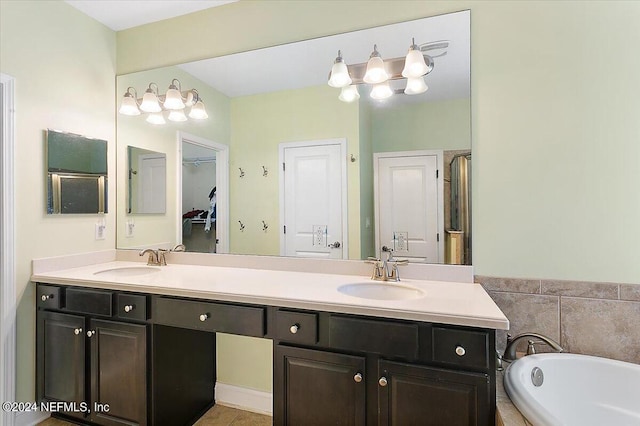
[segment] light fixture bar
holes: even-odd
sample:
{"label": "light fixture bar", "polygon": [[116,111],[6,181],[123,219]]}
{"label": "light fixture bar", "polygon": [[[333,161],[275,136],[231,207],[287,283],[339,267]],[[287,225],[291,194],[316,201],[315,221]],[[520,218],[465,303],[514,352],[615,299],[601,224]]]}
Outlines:
{"label": "light fixture bar", "polygon": [[[406,79],[401,75],[405,64],[405,57],[398,57],[400,58],[386,59],[384,61],[386,70],[389,75],[389,80]],[[366,84],[363,79],[367,67],[367,63],[355,64],[347,65],[352,82],[351,84]],[[425,61],[428,66],[433,70],[434,63],[433,59],[428,55],[424,55]]]}

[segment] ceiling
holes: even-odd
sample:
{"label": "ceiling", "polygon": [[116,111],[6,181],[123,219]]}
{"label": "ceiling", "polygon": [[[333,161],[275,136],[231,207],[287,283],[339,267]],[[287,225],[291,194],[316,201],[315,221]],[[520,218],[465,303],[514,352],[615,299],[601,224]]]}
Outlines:
{"label": "ceiling", "polygon": [[[405,57],[413,36],[417,45],[445,40],[450,43],[444,55],[442,51],[434,52],[434,70],[424,78],[430,89],[423,95],[403,96],[404,103],[466,98],[470,96],[470,28],[468,11],[464,11],[325,37],[178,65],[184,70],[231,98],[241,96],[297,89],[326,84],[334,60],[339,49],[347,64],[366,63],[375,43],[383,59]],[[404,89],[406,80],[392,81],[392,88]],[[368,90],[368,85],[360,85],[361,92]]]}
{"label": "ceiling", "polygon": [[234,2],[239,0],[64,0],[69,4],[113,30],[118,31],[149,23],[163,20]]}

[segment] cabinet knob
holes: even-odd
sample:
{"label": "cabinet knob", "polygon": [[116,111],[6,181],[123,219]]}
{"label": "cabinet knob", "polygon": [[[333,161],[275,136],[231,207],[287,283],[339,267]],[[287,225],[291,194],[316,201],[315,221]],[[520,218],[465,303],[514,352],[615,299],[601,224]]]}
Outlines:
{"label": "cabinet knob", "polygon": [[466,352],[465,348],[459,345],[457,347],[456,345],[455,352],[456,354],[461,357],[465,355],[466,353]]}
{"label": "cabinet knob", "polygon": [[388,381],[387,380],[384,376],[379,379],[379,384],[382,388],[383,387],[387,386]]}
{"label": "cabinet knob", "polygon": [[209,314],[204,313],[206,314],[201,314],[199,317],[200,321],[202,322],[206,321],[209,317]]}
{"label": "cabinet knob", "polygon": [[87,332],[87,337],[90,337],[88,338],[92,337],[95,333],[95,331],[94,330],[90,330],[88,331]]}
{"label": "cabinet knob", "polygon": [[134,305],[128,305],[124,306],[124,311],[128,313],[129,312],[130,312],[134,309]]}
{"label": "cabinet knob", "polygon": [[82,331],[82,328],[76,328],[75,330],[74,328],[74,333],[75,335],[79,335]]}
{"label": "cabinet knob", "polygon": [[290,327],[290,331],[292,334],[296,334],[300,328],[298,324],[295,324]]}
{"label": "cabinet knob", "polygon": [[41,297],[41,299],[43,302],[48,300],[51,296],[49,295],[44,295],[44,293]]}
{"label": "cabinet knob", "polygon": [[356,383],[360,383],[361,382],[363,378],[361,373],[356,373],[353,378]]}

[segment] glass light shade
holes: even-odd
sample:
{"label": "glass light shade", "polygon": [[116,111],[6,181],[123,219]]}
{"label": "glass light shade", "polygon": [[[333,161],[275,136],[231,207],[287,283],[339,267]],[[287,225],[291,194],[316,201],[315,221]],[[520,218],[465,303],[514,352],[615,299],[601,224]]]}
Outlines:
{"label": "glass light shade", "polygon": [[337,88],[341,88],[351,85],[352,80],[349,74],[347,66],[344,62],[340,61],[335,63],[332,67],[330,78],[328,82],[329,86]]}
{"label": "glass light shade", "polygon": [[388,81],[374,85],[372,89],[370,94],[371,98],[377,100],[381,100],[386,99],[392,96],[393,92],[390,87]]}
{"label": "glass light shade", "polygon": [[183,101],[180,92],[173,86],[167,90],[164,104],[164,108],[170,110],[180,110],[185,108],[185,105]]}
{"label": "glass light shade", "polygon": [[356,86],[355,85],[351,85],[349,86],[343,87],[339,96],[339,100],[340,100],[347,103],[352,102],[360,98],[360,96]]}
{"label": "glass light shade", "polygon": [[158,99],[155,93],[151,91],[147,91],[143,96],[142,102],[140,106],[140,109],[145,112],[152,113],[156,113],[163,111],[158,101]]}
{"label": "glass light shade", "polygon": [[150,113],[146,120],[149,123],[159,125],[165,124],[166,122],[162,114],[160,113]]}
{"label": "glass light shade", "polygon": [[408,78],[404,93],[408,95],[414,95],[423,93],[427,91],[428,87],[425,82],[423,77],[419,77],[415,78]]}
{"label": "glass light shade", "polygon": [[372,84],[376,84],[381,83],[387,81],[389,77],[385,69],[384,62],[380,56],[373,56],[368,60],[366,71],[363,80],[367,83]]}
{"label": "glass light shade", "polygon": [[189,118],[196,119],[207,119],[208,115],[205,109],[204,103],[200,100],[194,104],[191,108],[190,112],[189,113]]}
{"label": "glass light shade", "polygon": [[194,97],[194,93],[191,91],[190,90],[187,94],[187,99],[185,103],[185,106],[190,107],[194,105],[195,104]]}
{"label": "glass light shade", "polygon": [[431,71],[431,67],[426,64],[424,56],[420,50],[411,48],[407,54],[405,60],[405,64],[402,72],[402,76],[406,78],[415,78],[420,77],[426,74]]}
{"label": "glass light shade", "polygon": [[176,109],[178,110],[173,110],[169,112],[168,118],[170,121],[177,122],[182,122],[187,121],[187,118],[182,109]]}
{"label": "glass light shade", "polygon": [[133,96],[127,94],[123,98],[118,112],[124,115],[135,116],[140,115],[140,111],[136,102]]}

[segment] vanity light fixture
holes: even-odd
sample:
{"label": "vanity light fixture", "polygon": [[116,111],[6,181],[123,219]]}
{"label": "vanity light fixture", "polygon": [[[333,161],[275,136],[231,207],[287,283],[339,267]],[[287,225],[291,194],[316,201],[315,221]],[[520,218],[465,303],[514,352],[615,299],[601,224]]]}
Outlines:
{"label": "vanity light fixture", "polygon": [[[437,44],[427,44],[417,45],[413,38],[408,52],[405,57],[383,60],[375,44],[372,52],[367,63],[346,65],[342,58],[341,51],[338,51],[338,56],[335,60],[327,83],[332,87],[341,88],[339,99],[344,102],[353,102],[360,97],[358,92],[357,85],[365,83],[373,85],[370,94],[371,98],[378,100],[386,99],[395,94],[415,95],[423,93],[428,90],[424,77],[434,69],[434,59],[424,51],[439,47],[448,48],[448,42],[437,42]],[[407,79],[405,89],[392,90],[389,84],[389,80],[397,80],[400,79]]]}
{"label": "vanity light fixture", "polygon": [[402,72],[402,76],[408,78],[416,78],[424,76],[433,69],[433,64],[427,65],[425,58],[419,47],[415,42],[415,39],[412,39],[412,43],[405,58],[405,65]]}
{"label": "vanity light fixture", "polygon": [[360,94],[359,93],[356,85],[350,85],[342,88],[339,97],[340,100],[347,103],[355,101],[355,100],[360,98]]}
{"label": "vanity light fixture", "polygon": [[181,86],[179,79],[173,79],[165,95],[159,95],[158,90],[158,84],[151,82],[141,100],[139,100],[135,88],[129,87],[124,95],[119,109],[119,113],[132,116],[139,115],[143,112],[148,114],[146,121],[152,124],[165,124],[166,122],[163,112],[168,110],[167,119],[176,122],[183,122],[188,120],[184,110],[190,108],[188,115],[189,119],[202,120],[208,118],[205,106],[196,89],[191,89],[183,92]]}
{"label": "vanity light fixture", "polygon": [[338,55],[336,58],[332,67],[330,77],[328,82],[329,86],[337,88],[341,88],[346,87],[350,85],[352,81],[351,77],[349,75],[348,67],[344,62],[339,49],[338,51]]}

